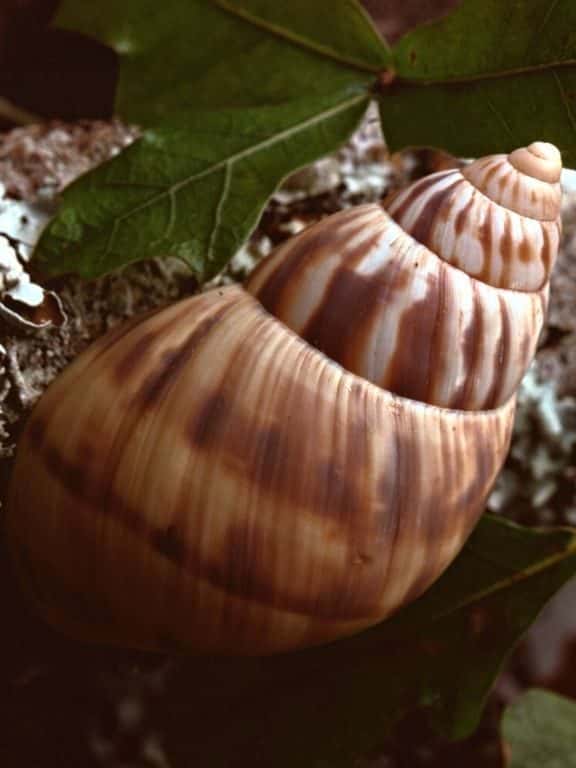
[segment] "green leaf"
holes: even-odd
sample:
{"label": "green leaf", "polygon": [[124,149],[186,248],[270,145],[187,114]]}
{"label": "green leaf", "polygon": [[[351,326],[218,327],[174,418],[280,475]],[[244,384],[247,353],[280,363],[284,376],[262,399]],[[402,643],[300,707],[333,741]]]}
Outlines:
{"label": "green leaf", "polygon": [[533,690],[528,692],[506,710],[503,718],[502,732],[510,757],[509,768],[576,768],[576,702],[550,692],[539,690]]}
{"label": "green leaf", "polygon": [[425,625],[428,617],[434,630],[424,644],[430,643],[431,654],[427,670],[422,670],[420,681],[428,677],[426,698],[433,702],[434,718],[438,728],[451,738],[463,738],[472,733],[477,726],[485,699],[505,660],[519,639],[549,599],[576,571],[576,532],[568,529],[530,529],[521,527],[497,518],[485,516],[467,544],[462,554],[439,582],[420,600],[397,617],[401,632]]}
{"label": "green leaf", "polygon": [[288,4],[267,0],[166,0],[160,4],[152,0],[105,0],[96,4],[87,0],[64,0],[56,20],[57,26],[82,32],[114,48],[120,59],[117,107],[121,116],[147,127],[142,139],[112,161],[79,179],[64,192],[62,207],[36,247],[35,257],[52,275],[72,271],[91,278],[136,260],[173,254],[187,261],[201,281],[215,275],[247,238],[267,200],[281,180],[292,171],[338,148],[355,128],[368,103],[375,74],[390,62],[390,53],[356,0],[297,0]]}
{"label": "green leaf", "polygon": [[407,34],[394,48],[394,63],[397,79],[382,95],[380,102],[382,120],[388,143],[394,149],[412,145],[433,145],[443,147],[459,155],[473,156],[510,150],[538,139],[551,141],[562,148],[566,165],[576,165],[576,5],[570,0],[466,0],[452,15]]}
{"label": "green leaf", "polygon": [[[457,561],[422,599],[403,610],[393,619],[355,637],[328,646],[282,657],[228,662],[224,668],[225,683],[215,684],[213,666],[204,693],[195,667],[178,675],[183,691],[193,685],[195,692],[194,712],[183,692],[174,692],[174,709],[165,714],[177,733],[183,719],[201,720],[207,759],[214,768],[230,765],[230,755],[255,766],[353,768],[359,756],[381,747],[392,724],[410,707],[427,706],[439,727],[452,738],[467,736],[476,726],[486,696],[507,655],[546,602],[576,570],[576,534],[568,530],[528,530],[488,516],[482,520]],[[190,746],[179,744],[175,749],[178,764],[191,762]],[[198,761],[204,742],[195,736],[192,755]],[[218,744],[214,734],[226,732],[226,741]],[[187,704],[179,710],[179,701]]]}
{"label": "green leaf", "polygon": [[113,48],[120,58],[117,108],[123,118],[147,125],[162,119],[171,112],[200,108],[267,105],[335,92],[348,86],[371,83],[376,73],[389,65],[391,57],[387,47],[356,0],[292,0],[288,4],[271,0],[166,0],[128,0],[120,3],[115,0],[64,0],[56,20],[57,26],[82,32]]}
{"label": "green leaf", "polygon": [[214,276],[247,238],[275,187],[290,171],[336,149],[354,129],[368,104],[368,96],[361,90],[342,99],[342,94],[267,108],[190,113],[149,131],[119,156],[76,181],[65,190],[59,213],[42,235],[36,249],[36,259],[52,274],[73,271],[87,277],[97,276],[123,264],[159,255],[175,255],[186,261],[202,281]]}

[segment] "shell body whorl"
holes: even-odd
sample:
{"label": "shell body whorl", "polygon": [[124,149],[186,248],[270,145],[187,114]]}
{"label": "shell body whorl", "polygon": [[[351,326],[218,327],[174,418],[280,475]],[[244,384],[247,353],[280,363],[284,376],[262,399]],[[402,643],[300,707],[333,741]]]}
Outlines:
{"label": "shell body whorl", "polygon": [[87,639],[148,648],[172,646],[195,651],[255,653],[283,651],[331,640],[373,624],[422,592],[451,561],[472,529],[508,448],[514,402],[482,415],[431,408],[398,398],[344,371],[275,320],[241,289],[229,288],[185,300],[134,326],[101,339],[71,365],[42,398],[22,438],[12,486],[8,532],[24,580],[43,614],[54,624]]}
{"label": "shell body whorl", "polygon": [[[215,289],[136,319],[96,341],[55,380],[34,409],[19,442],[6,514],[6,537],[17,573],[39,611],[54,625],[82,639],[132,647],[260,655],[325,643],[375,624],[424,591],[454,559],[477,520],[509,447],[517,386],[532,357],[543,320],[559,228],[556,209],[556,149],[539,142],[511,155],[476,161],[453,178],[442,173],[397,195],[390,203],[391,216],[380,205],[367,205],[333,215],[285,243],[258,267],[246,285]],[[531,217],[518,212],[534,197],[535,211]],[[501,209],[504,223],[493,222]]]}

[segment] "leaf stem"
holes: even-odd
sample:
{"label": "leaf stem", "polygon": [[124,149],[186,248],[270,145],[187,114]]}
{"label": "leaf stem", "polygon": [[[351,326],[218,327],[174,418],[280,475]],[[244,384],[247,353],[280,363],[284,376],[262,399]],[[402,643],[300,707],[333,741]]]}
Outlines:
{"label": "leaf stem", "polygon": [[15,124],[20,125],[43,122],[44,118],[38,115],[16,105],[4,98],[0,96],[0,116]]}

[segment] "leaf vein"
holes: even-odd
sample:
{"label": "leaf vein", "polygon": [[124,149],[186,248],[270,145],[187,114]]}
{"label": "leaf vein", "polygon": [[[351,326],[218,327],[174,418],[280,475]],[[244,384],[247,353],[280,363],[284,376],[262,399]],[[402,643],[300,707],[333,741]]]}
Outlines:
{"label": "leaf vein", "polygon": [[534,65],[529,65],[498,71],[486,72],[451,78],[422,79],[416,78],[408,78],[398,77],[396,82],[414,85],[423,86],[454,85],[476,83],[488,80],[502,79],[527,74],[536,74],[542,72],[553,71],[557,69],[576,67],[576,59],[566,59]]}
{"label": "leaf vein", "polygon": [[[298,34],[287,28],[263,19],[250,13],[244,9],[233,6],[226,0],[208,0],[221,10],[242,20],[268,32],[297,46],[315,53],[339,63],[362,71],[376,74],[380,71],[381,67],[373,66],[352,57],[344,56],[332,48]],[[383,61],[382,68],[386,65]]]}
{"label": "leaf vein", "polygon": [[512,141],[516,141],[514,134],[503,114],[497,109],[489,97],[485,94],[485,101],[488,107],[504,128],[506,132],[512,140]]}
{"label": "leaf vein", "polygon": [[210,235],[208,249],[206,259],[208,262],[212,261],[215,243],[218,231],[220,227],[222,218],[222,212],[230,189],[233,169],[233,161],[225,163],[224,174],[222,187],[218,203],[216,207],[213,226]]}
{"label": "leaf vein", "polygon": [[560,1],[561,0],[552,0],[545,14],[544,15],[540,24],[534,33],[533,39],[537,40],[541,35],[548,23]]}
{"label": "leaf vein", "polygon": [[571,107],[565,90],[561,80],[557,72],[553,72],[553,75],[566,111],[568,119],[571,125],[574,132],[576,133],[576,117]]}
{"label": "leaf vein", "polygon": [[176,201],[174,192],[170,189],[169,196],[169,213],[166,228],[163,235],[163,239],[166,239],[170,237],[173,231],[175,225],[176,217]]}
{"label": "leaf vein", "polygon": [[115,219],[112,227],[104,250],[99,259],[100,263],[104,262],[108,256],[112,251],[114,242],[117,232],[119,220]]}
{"label": "leaf vein", "polygon": [[222,169],[229,163],[234,163],[272,146],[324,121],[367,99],[367,93],[361,93],[328,109],[323,110],[304,121],[300,122],[285,129],[227,157],[220,161],[197,173],[180,180],[169,186],[165,187],[158,193],[113,219],[113,229],[104,254],[103,259],[110,253],[117,226],[123,221],[139,213],[160,201],[168,195],[175,194],[193,182],[210,175]]}
{"label": "leaf vein", "polygon": [[533,564],[520,571],[516,571],[485,588],[471,594],[467,596],[446,610],[438,612],[431,618],[435,621],[440,620],[460,610],[464,609],[516,584],[538,575],[546,570],[559,564],[568,558],[576,555],[576,538],[574,538],[563,552],[556,553]]}

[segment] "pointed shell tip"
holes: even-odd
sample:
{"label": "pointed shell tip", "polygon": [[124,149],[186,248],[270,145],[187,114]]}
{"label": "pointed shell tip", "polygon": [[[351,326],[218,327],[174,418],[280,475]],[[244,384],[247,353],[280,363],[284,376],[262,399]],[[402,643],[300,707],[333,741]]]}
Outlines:
{"label": "pointed shell tip", "polygon": [[553,144],[540,141],[532,142],[528,147],[518,149],[512,152],[509,156],[509,160],[512,166],[522,173],[544,182],[555,183],[559,181],[562,168],[562,161],[560,152]]}

